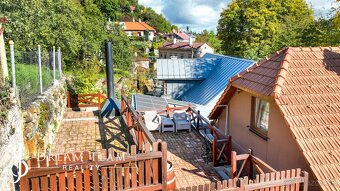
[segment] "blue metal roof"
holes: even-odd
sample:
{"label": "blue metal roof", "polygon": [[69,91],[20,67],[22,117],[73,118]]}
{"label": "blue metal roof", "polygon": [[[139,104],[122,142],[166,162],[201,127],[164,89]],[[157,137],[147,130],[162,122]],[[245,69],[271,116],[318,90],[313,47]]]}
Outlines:
{"label": "blue metal roof", "polygon": [[181,96],[180,100],[191,102],[202,105],[206,105],[224,90],[227,86],[230,78],[251,66],[255,63],[255,61],[238,58],[228,56],[207,53],[202,57],[208,59],[215,59],[216,65],[212,70],[207,78],[200,84],[193,87],[187,91]]}
{"label": "blue metal roof", "polygon": [[157,70],[157,79],[162,80],[176,80],[181,79],[185,80],[186,79],[188,80],[203,79],[207,78],[212,69],[215,67],[217,58],[200,58],[198,59],[158,59],[156,64]]}

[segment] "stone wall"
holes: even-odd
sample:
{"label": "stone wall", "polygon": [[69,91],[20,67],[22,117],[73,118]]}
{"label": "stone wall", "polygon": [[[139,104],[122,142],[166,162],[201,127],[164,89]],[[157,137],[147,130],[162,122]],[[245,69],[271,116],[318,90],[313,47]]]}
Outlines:
{"label": "stone wall", "polygon": [[[62,120],[63,115],[66,108],[66,103],[67,99],[66,94],[66,84],[65,80],[59,80],[56,84],[45,91],[43,95],[38,98],[24,111],[20,110],[20,104],[14,96],[13,90],[4,92],[5,87],[1,86],[0,97],[2,100],[10,95],[9,106],[5,107],[1,107],[0,117],[0,191],[4,191],[15,190],[14,179],[12,171],[18,167],[19,167],[21,160],[37,156],[39,152],[45,152],[49,150],[53,140],[54,134],[57,130]],[[4,103],[0,102],[0,107]],[[4,114],[7,117],[3,117]]]}
{"label": "stone wall", "polygon": [[61,122],[66,106],[67,97],[66,94],[66,85],[65,80],[61,80],[61,81],[48,89],[42,96],[31,104],[23,113],[23,132],[25,147],[25,153],[24,158],[32,157],[36,157],[38,153],[49,151],[51,147],[55,132],[56,132]]}
{"label": "stone wall", "polygon": [[18,104],[14,103],[8,113],[6,122],[3,124],[1,124],[0,131],[0,191],[14,190],[14,183],[12,169],[14,167],[18,167],[23,155],[23,146],[22,123],[21,113]]}

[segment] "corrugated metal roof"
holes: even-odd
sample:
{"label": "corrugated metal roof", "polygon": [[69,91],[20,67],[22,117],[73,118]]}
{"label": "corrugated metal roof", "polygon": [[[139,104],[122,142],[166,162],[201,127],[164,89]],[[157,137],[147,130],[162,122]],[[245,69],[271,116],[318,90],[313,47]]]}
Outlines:
{"label": "corrugated metal roof", "polygon": [[163,80],[188,79],[203,79],[207,78],[209,74],[216,64],[216,61],[219,59],[213,58],[201,58],[197,59],[158,59],[156,64],[157,70],[157,79]]}
{"label": "corrugated metal roof", "polygon": [[132,97],[132,106],[138,111],[155,111],[164,109],[167,105],[167,103],[165,99],[161,97],[152,96],[139,94],[133,94]]}
{"label": "corrugated metal roof", "polygon": [[212,70],[207,78],[199,85],[195,86],[187,91],[181,98],[181,100],[191,102],[202,105],[206,105],[224,90],[227,86],[230,78],[251,66],[254,64],[254,61],[226,56],[207,53],[204,55],[203,59],[215,59],[216,65]]}
{"label": "corrugated metal roof", "polygon": [[132,97],[132,106],[138,111],[157,111],[165,109],[167,105],[182,106],[186,106],[191,105],[191,107],[196,107],[196,105],[192,103],[177,100],[162,98],[164,97],[159,97],[147,95],[139,94],[133,94]]}

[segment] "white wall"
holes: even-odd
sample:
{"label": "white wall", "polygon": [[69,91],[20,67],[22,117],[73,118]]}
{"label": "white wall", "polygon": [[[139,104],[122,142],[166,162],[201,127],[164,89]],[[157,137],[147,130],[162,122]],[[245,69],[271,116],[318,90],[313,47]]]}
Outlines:
{"label": "white wall", "polygon": [[213,47],[212,49],[209,45],[205,44],[201,46],[198,50],[199,50],[198,53],[199,55],[196,57],[204,57],[202,56],[206,53],[214,53]]}

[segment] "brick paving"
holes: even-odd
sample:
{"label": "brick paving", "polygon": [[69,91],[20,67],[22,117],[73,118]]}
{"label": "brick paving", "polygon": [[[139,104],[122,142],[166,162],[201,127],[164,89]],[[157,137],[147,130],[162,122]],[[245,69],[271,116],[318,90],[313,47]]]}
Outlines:
{"label": "brick paving", "polygon": [[120,118],[109,120],[105,119],[104,121],[99,120],[97,116],[95,111],[67,111],[64,116],[61,126],[59,128],[53,143],[51,151],[53,153],[64,153],[80,151],[95,151],[100,152],[104,148],[114,148],[115,150],[125,152],[128,146],[132,139],[126,131],[123,130],[127,128],[121,128]]}
{"label": "brick paving", "polygon": [[185,187],[204,184],[219,181],[220,179],[216,173],[211,162],[207,164],[204,159],[205,153],[205,144],[203,140],[194,132],[181,131],[177,133],[169,132],[162,133],[156,132],[152,132],[155,138],[156,139],[160,139],[167,142],[168,150],[168,160],[173,164],[176,177],[176,188],[180,189]]}
{"label": "brick paving", "polygon": [[[52,149],[52,153],[63,153],[81,151],[100,151],[104,148],[112,148],[124,152],[132,141],[131,137],[125,128],[121,128],[121,124],[120,119],[100,121],[93,111],[66,111],[63,121],[56,135]],[[160,139],[168,143],[168,160],[173,164],[176,177],[176,187],[179,189],[189,186],[198,185],[219,181],[220,179],[214,170],[211,161],[208,165],[203,158],[206,153],[204,141],[194,132],[181,131],[177,133],[169,132],[162,133],[154,132],[152,133],[156,139]]]}

